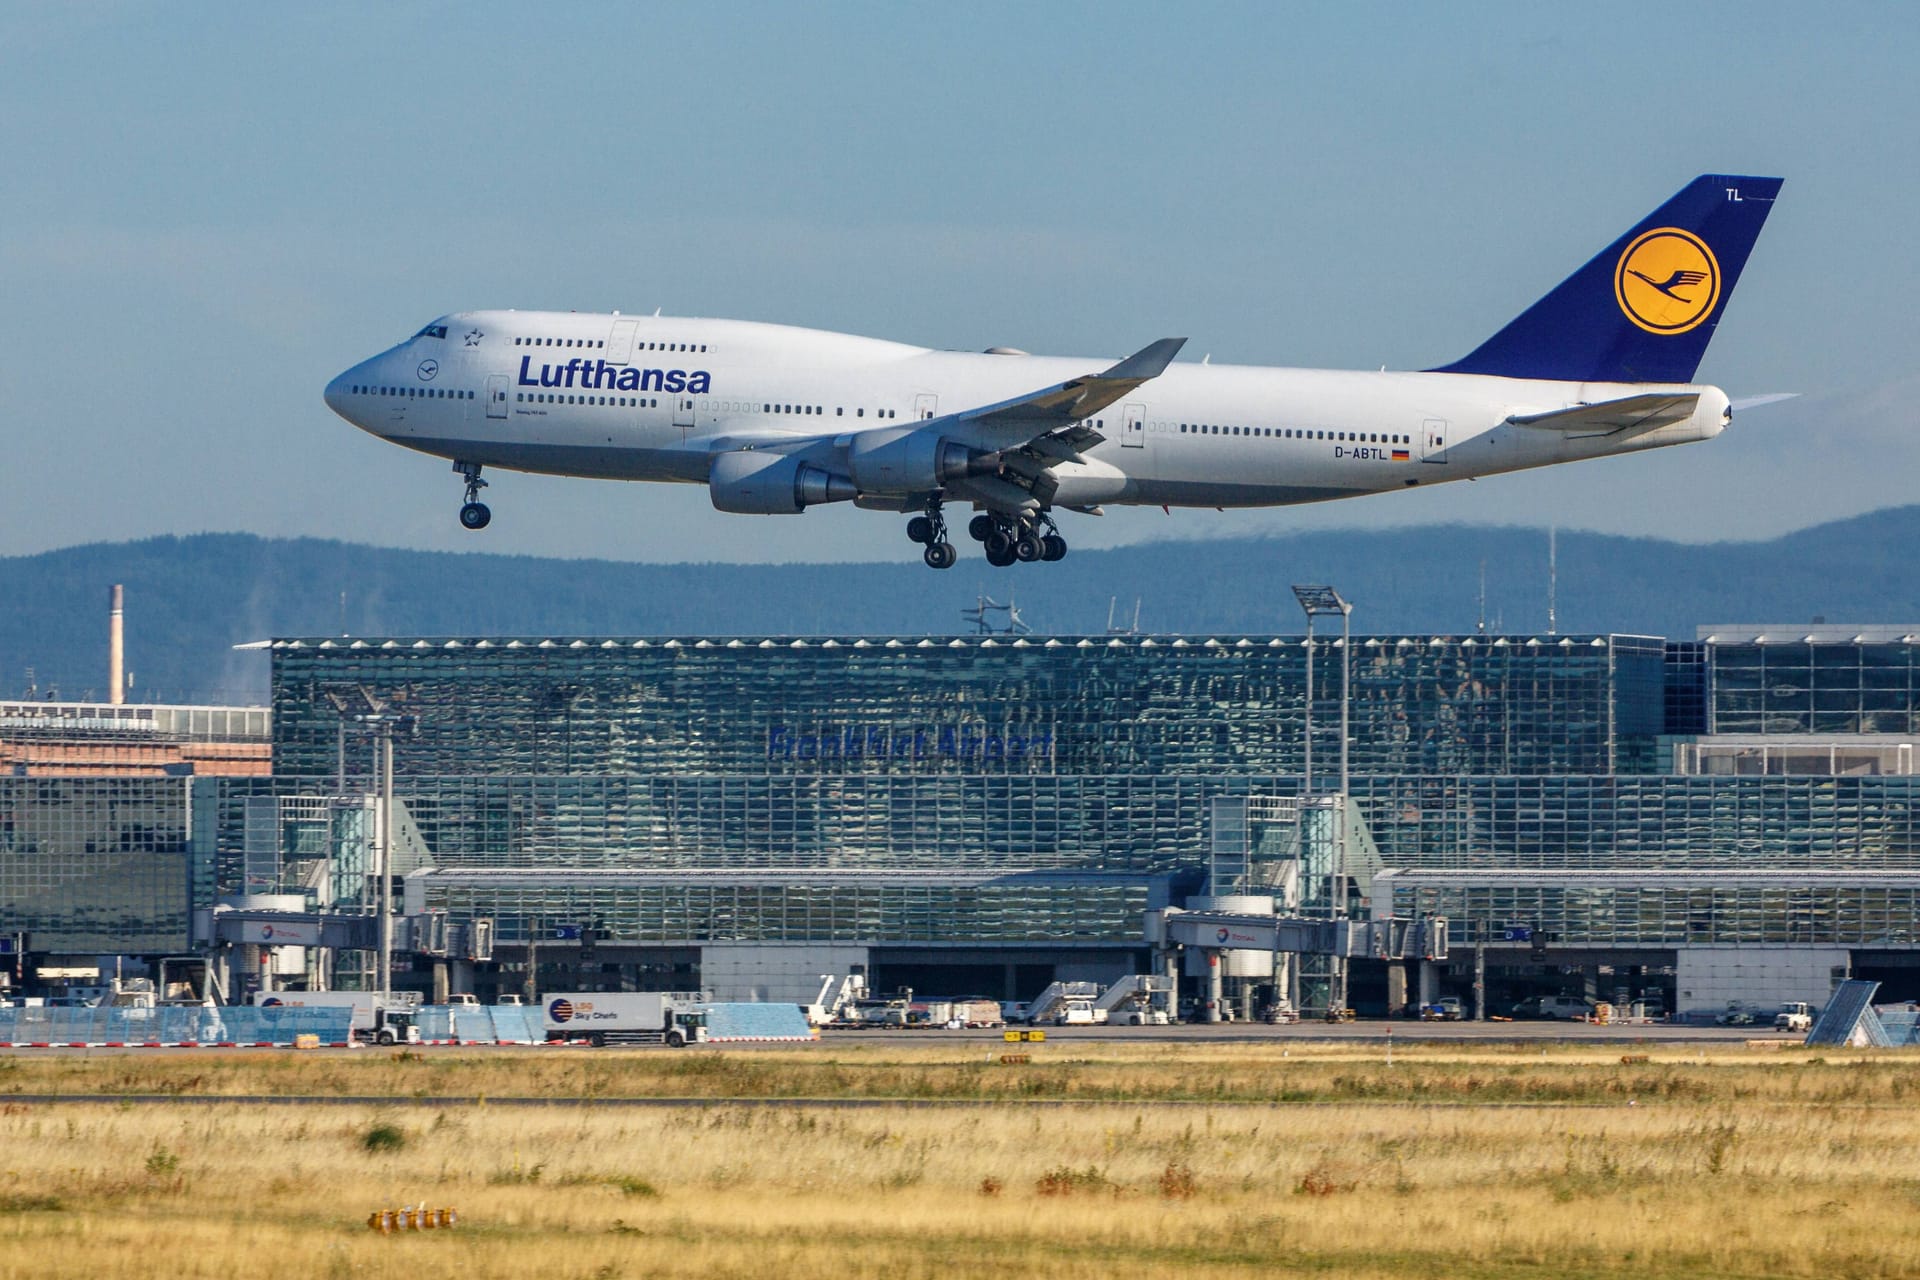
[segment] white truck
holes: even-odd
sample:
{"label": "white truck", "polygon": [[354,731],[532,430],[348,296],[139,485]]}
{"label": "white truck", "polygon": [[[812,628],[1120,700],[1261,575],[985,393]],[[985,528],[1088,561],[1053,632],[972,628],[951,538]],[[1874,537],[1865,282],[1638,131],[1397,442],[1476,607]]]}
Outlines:
{"label": "white truck", "polygon": [[1814,1019],[1811,1005],[1805,1002],[1790,1002],[1783,1005],[1775,1017],[1774,1029],[1798,1033],[1806,1033],[1811,1031]]}
{"label": "white truck", "polygon": [[597,1046],[612,1043],[663,1043],[673,1048],[708,1041],[706,1005],[710,1000],[700,992],[607,993],[599,992],[557,992],[544,995],[541,1008],[548,1042],[584,1041]]}
{"label": "white truck", "polygon": [[419,995],[414,992],[391,992],[384,1003],[379,993],[366,991],[323,991],[319,992],[261,992],[253,995],[252,1002],[256,1007],[282,1007],[347,1008],[352,1009],[351,1036],[356,1042],[386,1045],[420,1042],[418,1025]]}

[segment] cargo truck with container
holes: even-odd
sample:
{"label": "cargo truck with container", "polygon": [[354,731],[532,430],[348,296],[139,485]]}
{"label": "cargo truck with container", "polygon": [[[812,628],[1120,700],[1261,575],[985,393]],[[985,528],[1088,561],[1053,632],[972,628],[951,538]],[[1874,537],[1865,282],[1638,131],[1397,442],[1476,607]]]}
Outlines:
{"label": "cargo truck with container", "polygon": [[381,993],[362,991],[332,991],[304,992],[256,992],[251,1002],[258,1007],[276,1007],[347,1008],[352,1010],[350,1033],[355,1042],[388,1045],[419,1042],[419,994],[414,992],[392,992],[383,1000]]}
{"label": "cargo truck with container", "polygon": [[673,1048],[708,1041],[706,1005],[711,1001],[701,992],[608,993],[602,992],[550,992],[541,1000],[546,1039],[550,1042],[584,1042],[594,1045],[616,1044],[663,1043]]}

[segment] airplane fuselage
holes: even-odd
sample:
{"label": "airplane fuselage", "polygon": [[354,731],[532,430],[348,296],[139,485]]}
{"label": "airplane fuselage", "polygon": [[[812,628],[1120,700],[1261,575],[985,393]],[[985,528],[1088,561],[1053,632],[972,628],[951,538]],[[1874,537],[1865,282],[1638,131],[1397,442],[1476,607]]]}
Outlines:
{"label": "airplane fuselage", "polygon": [[[737,449],[781,449],[784,441],[811,441],[831,459],[834,438],[925,421],[1098,372],[1109,360],[935,350],[831,332],[742,321],[516,311],[474,311],[444,316],[414,338],[350,369],[327,387],[327,402],[347,420],[393,443],[470,465],[574,476],[706,484],[715,457]],[[1728,399],[1718,388],[1689,384],[1567,382],[1440,372],[1367,372],[1177,363],[1085,420],[1102,439],[1052,467],[1056,505],[1133,504],[1209,507],[1276,506],[1350,497],[1712,438],[1729,420]],[[1647,429],[1546,430],[1514,419],[1657,393],[1698,397],[1689,416]],[[907,510],[923,495],[863,491],[859,504]]]}

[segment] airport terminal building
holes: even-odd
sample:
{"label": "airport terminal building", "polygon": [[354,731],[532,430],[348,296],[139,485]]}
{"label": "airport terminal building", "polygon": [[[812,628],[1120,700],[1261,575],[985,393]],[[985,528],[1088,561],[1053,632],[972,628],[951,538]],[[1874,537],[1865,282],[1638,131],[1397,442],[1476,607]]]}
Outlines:
{"label": "airport terminal building", "polygon": [[[409,913],[493,922],[496,959],[473,974],[482,991],[518,989],[531,959],[543,986],[722,989],[739,998],[791,999],[814,975],[861,967],[878,987],[1025,997],[1055,978],[1109,979],[1151,964],[1142,919],[1149,910],[1244,886],[1249,865],[1301,855],[1269,829],[1276,815],[1338,788],[1345,665],[1350,805],[1365,829],[1362,855],[1350,860],[1347,902],[1378,914],[1445,916],[1451,925],[1452,966],[1439,981],[1457,991],[1478,960],[1492,1006],[1531,992],[1661,991],[1679,1009],[1823,997],[1837,975],[1879,976],[1890,995],[1920,995],[1920,833],[1912,745],[1920,739],[1920,627],[1708,627],[1690,641],[1624,636],[277,639],[273,643],[270,777],[0,778],[0,932],[19,931],[41,952],[190,950],[211,941],[208,919],[238,894],[351,910],[364,900],[374,741],[364,732],[365,707],[405,719],[394,747],[396,851]],[[85,874],[106,853],[139,876]],[[1385,1001],[1357,972],[1354,1002]],[[1238,886],[1221,884],[1225,845]]]}

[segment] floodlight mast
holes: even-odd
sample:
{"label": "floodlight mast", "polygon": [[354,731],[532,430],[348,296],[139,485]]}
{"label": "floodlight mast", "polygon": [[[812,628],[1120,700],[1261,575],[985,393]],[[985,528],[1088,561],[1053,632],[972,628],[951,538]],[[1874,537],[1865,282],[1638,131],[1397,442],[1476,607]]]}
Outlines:
{"label": "floodlight mast", "polygon": [[394,795],[393,778],[394,736],[397,731],[412,734],[418,725],[415,716],[395,712],[390,702],[376,697],[362,685],[356,689],[365,709],[349,716],[345,700],[331,693],[326,696],[341,713],[342,726],[348,721],[375,735],[378,786],[374,875],[376,879],[375,907],[378,920],[378,941],[376,955],[376,985],[382,1007],[391,1002],[393,923],[392,876],[394,857]]}
{"label": "floodlight mast", "polygon": [[[1346,919],[1348,907],[1346,887],[1348,810],[1350,777],[1350,727],[1351,605],[1333,587],[1325,585],[1294,585],[1291,589],[1306,618],[1305,793],[1309,800],[1313,794],[1312,744],[1313,738],[1313,695],[1314,621],[1316,617],[1338,615],[1342,620],[1339,786],[1335,811],[1335,858],[1329,889],[1331,915],[1337,919]],[[1328,1012],[1330,1017],[1346,1007],[1346,965],[1343,958],[1335,957],[1332,962]]]}

